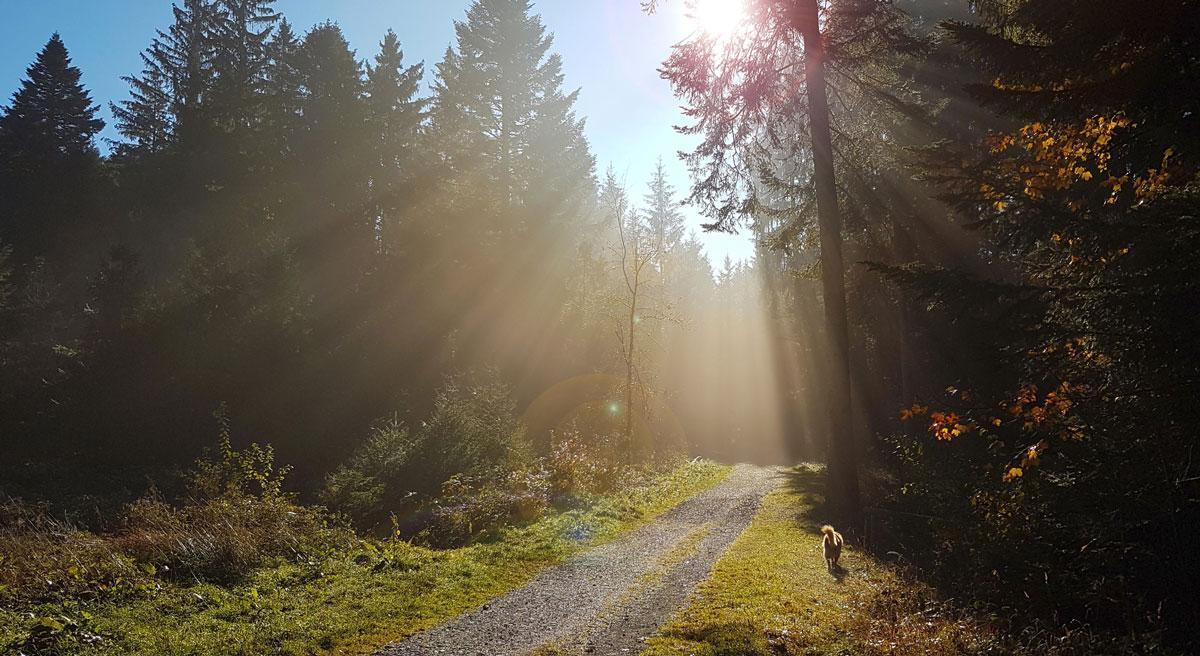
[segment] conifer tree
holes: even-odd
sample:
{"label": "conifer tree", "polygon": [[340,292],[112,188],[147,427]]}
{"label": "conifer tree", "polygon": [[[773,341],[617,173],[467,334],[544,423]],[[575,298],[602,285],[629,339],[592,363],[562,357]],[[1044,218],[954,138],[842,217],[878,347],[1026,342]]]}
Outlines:
{"label": "conifer tree", "polygon": [[367,69],[367,105],[371,144],[372,166],[372,191],[383,248],[395,241],[395,236],[387,234],[394,228],[398,212],[404,202],[405,180],[415,177],[415,156],[426,100],[416,97],[423,72],[423,64],[419,63],[405,67],[398,37],[390,29],[381,44],[374,66]]}
{"label": "conifer tree", "polygon": [[105,125],[96,115],[98,108],[82,85],[80,69],[72,65],[68,51],[59,35],[55,33],[39,53],[0,119],[0,178],[4,191],[0,196],[0,238],[13,245],[20,257],[44,254],[50,246],[55,233],[65,222],[87,218],[74,215],[85,211],[93,175],[97,169],[98,155],[94,142],[95,136]]}
{"label": "conifer tree", "polygon": [[270,60],[271,37],[280,16],[273,8],[274,0],[217,0],[214,6],[214,23],[211,37],[214,45],[214,95],[215,109],[226,130],[236,131],[249,127],[258,119]]}
{"label": "conifer tree", "polygon": [[81,83],[81,71],[71,64],[70,56],[60,36],[56,32],[38,54],[35,61],[26,71],[27,75],[0,120],[0,131],[4,136],[5,153],[10,157],[47,160],[53,158],[71,158],[96,155],[94,137],[105,125],[96,115],[98,109]]}
{"label": "conifer tree", "polygon": [[130,85],[130,98],[116,103],[110,103],[110,110],[115,118],[118,131],[131,143],[121,144],[119,150],[131,150],[145,154],[160,152],[167,148],[173,138],[175,124],[174,105],[174,94],[171,81],[161,64],[163,57],[159,47],[153,46],[141,54],[144,69],[138,76],[124,76],[120,79]]}
{"label": "conifer tree", "polygon": [[679,209],[679,205],[675,198],[675,190],[667,180],[661,156],[657,162],[644,197],[645,219],[651,232],[651,237],[659,246],[659,250],[664,256],[674,250],[680,243],[683,237],[685,228],[684,218]]}
{"label": "conifer tree", "polygon": [[287,157],[287,142],[301,113],[301,91],[302,81],[298,66],[298,57],[300,42],[289,21],[283,17],[267,46],[268,60],[264,76],[265,129],[272,133],[276,146],[273,156],[283,159]]}
{"label": "conifer tree", "polygon": [[439,67],[434,101],[441,127],[459,132],[457,140],[476,156],[504,202],[546,209],[566,203],[579,202],[590,195],[593,161],[582,133],[583,123],[572,111],[578,92],[563,94],[562,58],[549,52],[553,41],[538,16],[532,14],[529,0],[498,0],[472,3],[465,22],[456,22],[457,52],[449,50]]}
{"label": "conifer tree", "polygon": [[371,255],[376,249],[374,222],[369,216],[368,172],[366,116],[362,70],[340,28],[331,21],[315,26],[307,35],[297,53],[297,71],[301,84],[301,111],[297,125],[296,152],[296,194],[292,201],[293,238],[296,244],[301,266],[307,269],[306,275],[322,290],[319,294],[339,294],[353,286],[358,272],[371,261]]}
{"label": "conifer tree", "polygon": [[142,149],[159,150],[166,143],[186,142],[190,147],[198,146],[205,131],[204,104],[213,85],[215,50],[212,36],[219,17],[211,0],[183,0],[182,5],[173,6],[173,24],[165,31],[159,30],[151,45],[142,53],[143,69],[141,74],[124,78],[131,86],[131,98],[112,107],[121,133]]}

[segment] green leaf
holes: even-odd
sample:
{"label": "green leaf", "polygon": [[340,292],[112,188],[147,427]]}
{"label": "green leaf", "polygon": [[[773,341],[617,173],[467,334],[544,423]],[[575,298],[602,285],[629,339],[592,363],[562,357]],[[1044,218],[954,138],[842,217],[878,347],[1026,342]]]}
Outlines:
{"label": "green leaf", "polygon": [[148,563],[142,563],[140,567],[142,571],[151,576],[155,575],[156,571],[157,571],[155,565]]}
{"label": "green leaf", "polygon": [[56,632],[62,631],[65,627],[63,623],[51,617],[40,617],[36,625],[50,630]]}

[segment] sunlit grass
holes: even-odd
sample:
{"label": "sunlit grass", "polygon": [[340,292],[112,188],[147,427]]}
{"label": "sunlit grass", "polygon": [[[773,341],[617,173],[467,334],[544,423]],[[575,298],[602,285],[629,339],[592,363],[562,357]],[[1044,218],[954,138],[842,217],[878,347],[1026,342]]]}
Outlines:
{"label": "sunlit grass", "polygon": [[[721,481],[731,468],[696,460],[657,477],[648,484],[602,498],[588,508],[554,514],[526,527],[506,530],[498,540],[441,552],[405,543],[364,543],[360,549],[331,555],[320,562],[280,565],[258,570],[238,585],[227,587],[208,584],[182,585],[164,582],[161,590],[144,599],[122,604],[44,606],[21,613],[0,609],[0,646],[15,644],[27,633],[34,617],[68,617],[87,628],[63,639],[61,653],[174,655],[197,654],[367,654],[387,643],[426,629],[526,582],[541,569],[649,521],[689,497]],[[86,633],[101,637],[89,646]]]}
{"label": "sunlit grass", "polygon": [[709,580],[702,583],[689,608],[677,613],[648,644],[643,656],[718,656],[874,654],[976,654],[984,639],[977,626],[945,617],[930,601],[929,591],[899,575],[895,570],[850,545],[842,554],[843,575],[837,579],[828,572],[821,553],[818,512],[813,511],[822,502],[819,469],[801,466],[789,474],[789,484],[769,494],[749,527],[717,563]]}

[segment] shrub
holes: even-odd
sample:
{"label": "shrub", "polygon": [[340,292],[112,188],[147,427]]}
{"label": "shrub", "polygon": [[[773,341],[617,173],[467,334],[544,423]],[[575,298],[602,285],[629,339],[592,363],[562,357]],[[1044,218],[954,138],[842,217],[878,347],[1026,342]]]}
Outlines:
{"label": "shrub", "polygon": [[455,475],[443,485],[442,494],[434,503],[429,535],[439,545],[460,545],[477,536],[494,536],[502,526],[515,522],[527,522],[540,516],[548,506],[551,486],[549,473],[539,462],[534,465],[509,472],[497,471],[490,475]]}
{"label": "shrub", "polygon": [[210,581],[227,581],[238,577],[271,558],[281,557],[305,561],[350,541],[350,533],[332,522],[319,508],[298,506],[282,498],[261,498],[230,490],[216,499],[177,507],[158,499],[147,498],[131,504],[126,515],[124,528],[115,539],[122,549],[142,562],[151,563],[167,572]]}
{"label": "shrub", "polygon": [[586,442],[575,429],[551,435],[551,451],[548,460],[552,491],[555,496],[564,495],[578,496],[604,493],[612,490],[621,476],[622,467],[612,455],[612,445],[617,441],[610,436],[600,441]]}
{"label": "shrub", "polygon": [[331,507],[348,514],[361,524],[375,524],[402,505],[412,494],[403,484],[406,470],[418,445],[417,440],[404,425],[394,418],[375,426],[366,440],[348,460],[327,476],[321,495],[322,500]]}
{"label": "shrub", "polygon": [[214,457],[198,460],[188,478],[193,500],[178,507],[152,494],[128,506],[122,531],[114,538],[123,551],[169,572],[196,578],[219,581],[237,578],[270,558],[283,557],[302,560],[352,540],[352,533],[332,520],[322,508],[298,506],[282,489],[289,467],[276,468],[272,447],[253,444],[240,451],[232,448],[228,420],[223,406],[215,413],[220,430],[219,451]]}
{"label": "shrub", "polygon": [[531,455],[525,432],[516,415],[516,405],[508,388],[493,370],[469,379],[450,379],[439,392],[432,416],[422,427],[414,463],[421,470],[412,472],[419,491],[436,492],[444,481],[456,474],[484,472],[494,467],[512,471],[529,462]]}
{"label": "shrub", "polygon": [[334,508],[349,514],[361,524],[371,525],[411,504],[428,500],[443,492],[443,485],[457,475],[473,481],[507,474],[529,466],[532,460],[524,430],[516,417],[514,400],[493,371],[469,380],[454,377],[439,390],[432,415],[415,430],[393,420],[378,425],[351,457],[326,478],[322,498]]}

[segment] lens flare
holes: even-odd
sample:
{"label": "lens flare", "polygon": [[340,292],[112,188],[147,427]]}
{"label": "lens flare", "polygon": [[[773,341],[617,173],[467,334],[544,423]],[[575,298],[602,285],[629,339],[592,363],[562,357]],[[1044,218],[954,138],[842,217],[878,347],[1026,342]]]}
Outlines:
{"label": "lens flare", "polygon": [[745,13],[745,0],[695,0],[691,8],[691,15],[701,30],[714,37],[720,38],[728,35],[734,31],[742,20]]}

